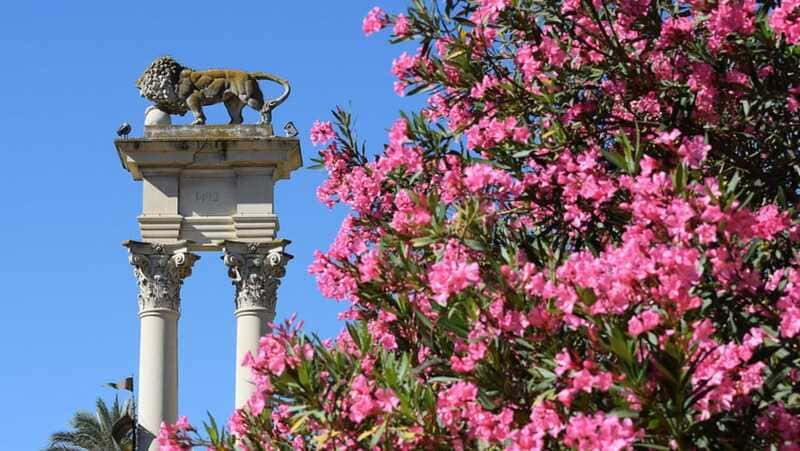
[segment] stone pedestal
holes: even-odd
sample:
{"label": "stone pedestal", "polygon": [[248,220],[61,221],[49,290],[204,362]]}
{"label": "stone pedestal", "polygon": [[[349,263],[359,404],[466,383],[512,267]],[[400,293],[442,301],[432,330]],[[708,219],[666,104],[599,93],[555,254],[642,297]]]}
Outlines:
{"label": "stone pedestal", "polygon": [[191,240],[193,250],[219,250],[224,239],[253,242],[270,242],[275,240],[279,226],[274,210],[274,185],[277,180],[288,178],[290,173],[302,165],[299,139],[273,136],[271,125],[182,126],[164,125],[146,126],[144,137],[116,140],[115,144],[122,163],[135,179],[143,181],[143,210],[138,219],[143,241],[171,243]]}
{"label": "stone pedestal", "polygon": [[162,422],[174,423],[177,419],[178,369],[177,332],[180,309],[180,289],[184,279],[190,275],[192,266],[199,257],[188,252],[188,243],[158,244],[129,241],[123,244],[130,250],[129,262],[133,265],[139,288],[139,314],[141,327],[139,373],[138,420],[138,450],[156,451],[159,447],[155,440]]}
{"label": "stone pedestal", "polygon": [[250,243],[226,241],[223,245],[225,263],[229,269],[228,273],[235,287],[235,311],[237,332],[236,343],[235,408],[243,407],[255,388],[251,381],[249,368],[243,367],[242,363],[247,353],[257,354],[260,338],[269,332],[269,325],[274,320],[277,300],[277,290],[280,284],[280,280],[285,274],[285,266],[292,257],[284,252],[289,241],[278,241],[267,243]]}

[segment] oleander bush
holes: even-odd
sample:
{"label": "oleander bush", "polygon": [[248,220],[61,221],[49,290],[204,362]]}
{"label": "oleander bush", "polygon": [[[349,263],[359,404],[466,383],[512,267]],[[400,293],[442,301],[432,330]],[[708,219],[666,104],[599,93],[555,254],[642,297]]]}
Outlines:
{"label": "oleander bush", "polygon": [[346,204],[351,210],[328,252],[318,252],[311,269],[324,296],[349,303],[346,328],[333,341],[306,334],[293,319],[262,338],[259,353],[248,359],[258,389],[246,407],[234,413],[225,433],[200,438],[186,421],[164,427],[160,439],[164,449],[184,449],[201,443],[219,449],[372,449],[800,449],[800,227],[800,164],[800,1],[708,0],[412,0],[404,13],[389,14],[376,6],[362,22],[366,35],[391,27],[391,42],[417,42],[416,53],[401,53],[392,64],[397,94],[426,96],[427,107],[401,115],[389,130],[387,146],[375,153],[359,143],[348,111],[334,110],[332,122],[318,121],[310,133],[328,177],[317,193],[323,204]]}

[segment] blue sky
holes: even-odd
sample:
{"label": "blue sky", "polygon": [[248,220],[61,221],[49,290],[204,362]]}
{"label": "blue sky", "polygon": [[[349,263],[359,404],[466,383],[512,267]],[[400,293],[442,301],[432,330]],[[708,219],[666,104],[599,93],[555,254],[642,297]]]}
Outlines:
{"label": "blue sky", "polygon": [[[314,118],[326,118],[335,104],[352,105],[361,137],[375,150],[381,148],[387,130],[399,112],[417,101],[394,96],[389,64],[403,49],[387,44],[385,34],[364,38],[359,25],[373,1],[314,1],[175,2],[151,1],[41,1],[6,2],[0,22],[0,53],[5,67],[0,73],[3,101],[0,105],[0,194],[2,198],[0,281],[3,302],[0,317],[0,420],[5,432],[0,435],[1,450],[35,450],[46,445],[49,433],[64,428],[76,409],[92,409],[97,396],[113,397],[113,392],[101,385],[136,371],[138,344],[136,284],[121,241],[140,238],[135,219],[141,208],[141,186],[122,169],[113,146],[116,127],[125,120],[134,125],[134,135],[140,135],[146,101],[140,98],[132,83],[153,59],[166,53],[194,68],[223,67],[270,71],[292,80],[294,94],[274,113],[276,126],[291,120],[300,128],[306,165],[315,154],[307,135]],[[180,374],[180,412],[199,422],[208,410],[225,420],[233,408],[234,343],[233,289],[218,254],[204,253],[184,287],[179,336]],[[340,330],[335,314],[344,306],[322,298],[307,270],[314,249],[327,249],[345,212],[340,209],[331,211],[317,202],[314,191],[325,175],[320,171],[300,170],[277,185],[276,206],[281,222],[280,236],[294,241],[289,251],[295,255],[279,293],[278,319],[297,313],[309,330],[331,337]],[[207,108],[210,124],[227,121],[223,106]],[[388,0],[379,4],[396,13],[405,2]]]}

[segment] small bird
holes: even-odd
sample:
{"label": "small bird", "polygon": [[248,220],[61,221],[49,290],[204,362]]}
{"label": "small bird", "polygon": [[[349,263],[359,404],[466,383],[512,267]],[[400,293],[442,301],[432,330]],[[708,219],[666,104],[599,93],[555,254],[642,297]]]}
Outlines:
{"label": "small bird", "polygon": [[125,122],[120,125],[120,126],[117,130],[117,135],[126,139],[131,132],[132,131],[132,127],[129,123]]}
{"label": "small bird", "polygon": [[292,138],[297,136],[298,135],[298,131],[293,122],[290,121],[285,124],[283,128],[286,134],[286,137]]}

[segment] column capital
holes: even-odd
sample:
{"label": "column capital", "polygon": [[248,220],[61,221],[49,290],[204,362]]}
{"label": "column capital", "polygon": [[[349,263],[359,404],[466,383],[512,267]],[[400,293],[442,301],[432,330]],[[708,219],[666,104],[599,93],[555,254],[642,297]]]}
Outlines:
{"label": "column capital", "polygon": [[129,261],[133,267],[139,288],[138,300],[139,304],[139,315],[142,316],[148,312],[163,311],[169,311],[179,314],[180,310],[180,289],[184,279],[190,275],[194,262],[201,258],[197,255],[189,252],[189,242],[165,243],[151,243],[132,241],[127,241],[122,244],[130,250]]}
{"label": "column capital", "polygon": [[252,311],[267,311],[270,321],[274,319],[277,300],[277,290],[280,284],[280,280],[286,273],[286,265],[292,256],[284,252],[285,247],[289,244],[288,240],[270,242],[252,243],[229,241],[223,242],[224,262],[228,268],[228,274],[236,288],[235,303],[237,315],[241,313]]}

